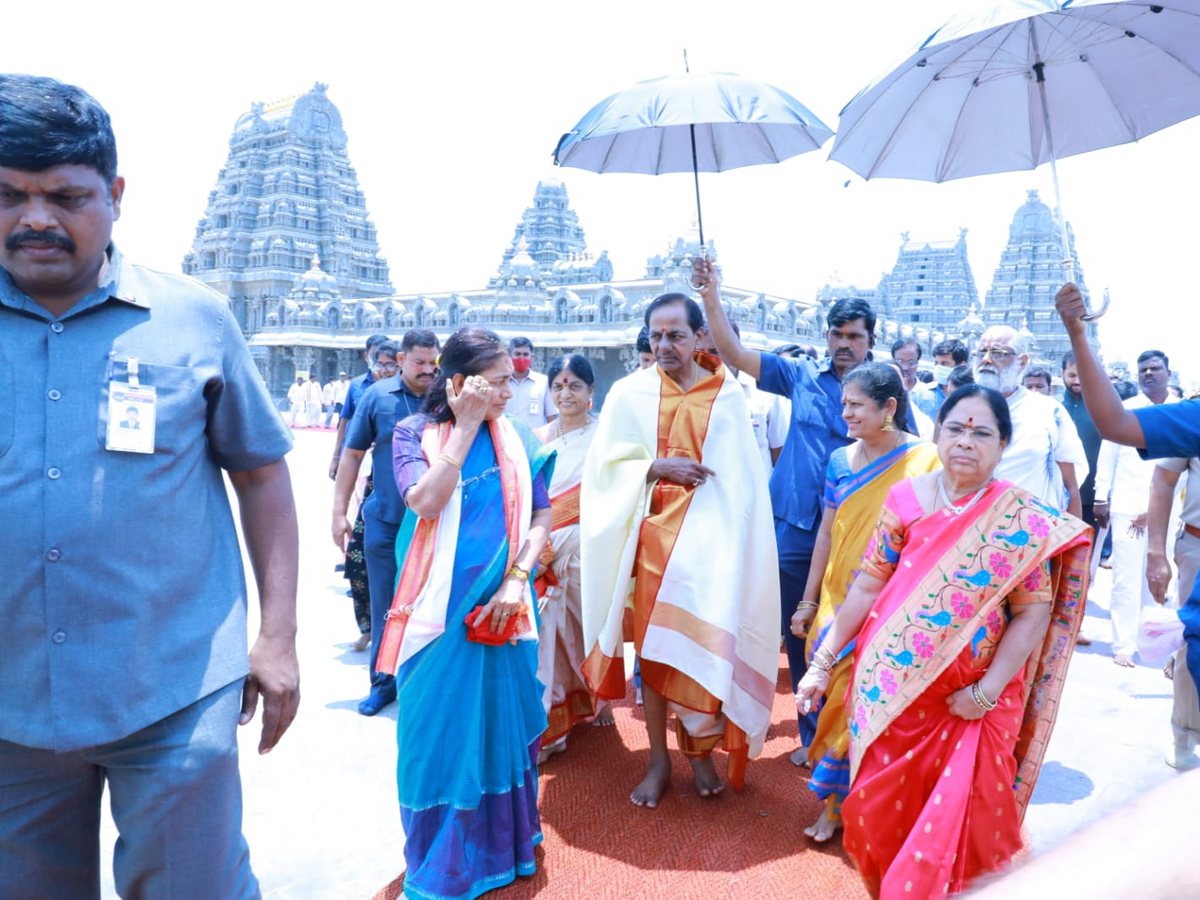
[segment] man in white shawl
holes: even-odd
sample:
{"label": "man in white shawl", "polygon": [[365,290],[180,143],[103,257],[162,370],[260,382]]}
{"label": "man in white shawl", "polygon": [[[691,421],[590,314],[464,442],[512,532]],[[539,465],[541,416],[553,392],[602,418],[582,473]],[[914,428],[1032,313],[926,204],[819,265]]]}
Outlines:
{"label": "man in white shawl", "polygon": [[641,657],[645,715],[651,750],[648,771],[630,796],[636,806],[655,807],[669,783],[671,767],[666,744],[667,711],[676,712],[678,744],[690,761],[700,796],[714,796],[724,788],[710,755],[721,742],[729,755],[726,778],[740,789],[747,760],[761,752],[770,718],[779,661],[777,560],[769,496],[742,388],[717,358],[695,351],[704,326],[700,306],[683,294],[665,294],[650,304],[645,317],[657,365],[619,380],[609,392],[583,472],[581,506],[582,616],[587,659],[582,669],[592,691],[612,700],[625,696],[623,645],[627,628]]}

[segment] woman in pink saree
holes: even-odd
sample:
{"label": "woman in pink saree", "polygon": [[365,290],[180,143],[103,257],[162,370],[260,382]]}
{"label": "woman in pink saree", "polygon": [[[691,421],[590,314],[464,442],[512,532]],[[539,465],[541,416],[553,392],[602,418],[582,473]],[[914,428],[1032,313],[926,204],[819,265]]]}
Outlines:
{"label": "woman in pink saree", "polygon": [[1020,826],[1048,742],[1082,610],[1090,530],[1082,522],[1045,505],[1026,492],[991,476],[1013,429],[1003,395],[973,384],[951,395],[940,410],[938,450],[944,470],[899,482],[890,490],[857,579],[796,694],[802,708],[824,692],[839,649],[856,639],[855,663],[846,702],[850,733],[851,788],[843,808],[846,847],[873,897],[929,897],[962,891],[972,879],[1002,867],[1022,845]]}

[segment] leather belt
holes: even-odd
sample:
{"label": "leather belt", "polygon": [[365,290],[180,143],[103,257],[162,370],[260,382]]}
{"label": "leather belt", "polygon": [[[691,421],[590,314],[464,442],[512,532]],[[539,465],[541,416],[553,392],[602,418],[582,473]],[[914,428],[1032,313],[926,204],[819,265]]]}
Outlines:
{"label": "leather belt", "polygon": [[1188,534],[1196,538],[1200,539],[1200,527],[1185,523],[1183,525],[1183,530]]}

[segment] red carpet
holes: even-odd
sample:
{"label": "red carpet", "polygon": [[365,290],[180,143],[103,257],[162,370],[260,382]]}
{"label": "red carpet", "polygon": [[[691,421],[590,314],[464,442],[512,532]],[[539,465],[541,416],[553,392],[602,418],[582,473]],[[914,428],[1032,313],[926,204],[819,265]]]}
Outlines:
{"label": "red carpet", "polygon": [[[635,809],[627,796],[641,778],[649,754],[642,713],[630,697],[615,706],[615,728],[575,727],[566,752],[553,757],[541,767],[540,806],[544,840],[538,851],[538,873],[487,895],[502,900],[537,897],[541,900],[599,900],[603,898],[670,898],[676,900],[723,898],[813,898],[817,900],[859,900],[868,896],[836,838],[832,846],[816,847],[801,833],[820,813],[820,803],[804,784],[808,770],[794,768],[786,757],[796,746],[795,709],[783,660],[768,742],[761,756],[749,764],[745,787],[740,793],[728,788],[717,798],[705,800],[696,795],[689,766],[681,754],[673,752],[674,770],[670,788],[656,810]],[[402,876],[376,894],[374,900],[395,900],[402,895]],[[724,770],[724,755],[716,753],[718,770]],[[674,749],[673,727],[669,727],[669,740]]]}

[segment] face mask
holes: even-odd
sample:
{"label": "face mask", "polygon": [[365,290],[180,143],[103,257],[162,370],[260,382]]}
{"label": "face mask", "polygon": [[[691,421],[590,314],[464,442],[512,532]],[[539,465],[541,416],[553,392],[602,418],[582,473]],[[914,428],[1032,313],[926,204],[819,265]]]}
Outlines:
{"label": "face mask", "polygon": [[521,357],[517,358],[513,358],[512,361],[514,371],[518,373],[524,373],[529,371],[532,364],[532,359],[525,357]]}
{"label": "face mask", "polygon": [[946,385],[950,375],[953,370],[951,366],[935,365],[933,369],[934,378],[937,384],[942,385]]}

